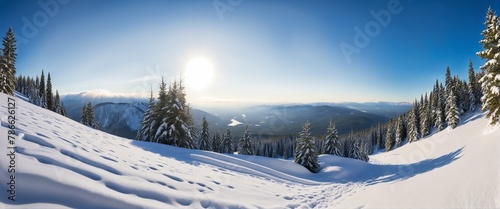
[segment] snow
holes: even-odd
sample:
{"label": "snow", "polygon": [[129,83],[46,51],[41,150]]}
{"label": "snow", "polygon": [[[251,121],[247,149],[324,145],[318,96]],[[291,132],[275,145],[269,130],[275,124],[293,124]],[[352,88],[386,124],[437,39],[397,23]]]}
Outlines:
{"label": "snow", "polygon": [[[7,199],[7,192],[0,199],[0,208],[222,208],[410,208],[500,208],[500,161],[497,156],[500,148],[500,126],[488,126],[489,121],[480,114],[467,116],[455,130],[446,129],[429,137],[406,145],[391,152],[372,154],[370,163],[328,155],[318,156],[322,170],[316,175],[290,160],[241,155],[223,154],[197,150],[191,150],[158,144],[129,140],[92,129],[50,111],[35,106],[16,98],[17,151],[16,156],[16,203]],[[0,135],[7,136],[7,102],[0,103]],[[0,162],[0,175],[3,180],[10,175],[7,171],[8,163],[5,157]],[[0,140],[0,153],[6,153],[7,140]],[[7,101],[7,96],[0,93],[0,101]],[[7,191],[5,181],[0,186],[2,191]]]}
{"label": "snow", "polygon": [[243,124],[243,123],[238,121],[235,119],[231,119],[231,123],[227,125],[230,126],[231,126],[231,127]]}
{"label": "snow", "polygon": [[494,94],[500,95],[500,88],[496,86],[492,86],[491,89],[491,93]]}

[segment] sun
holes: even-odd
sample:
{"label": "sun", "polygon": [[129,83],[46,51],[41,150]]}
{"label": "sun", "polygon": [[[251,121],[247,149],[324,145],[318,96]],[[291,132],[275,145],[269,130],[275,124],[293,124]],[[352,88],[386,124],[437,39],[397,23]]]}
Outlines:
{"label": "sun", "polygon": [[195,57],[188,62],[185,69],[185,72],[187,87],[197,90],[201,90],[206,88],[211,82],[213,78],[214,70],[212,62],[208,59],[204,57]]}

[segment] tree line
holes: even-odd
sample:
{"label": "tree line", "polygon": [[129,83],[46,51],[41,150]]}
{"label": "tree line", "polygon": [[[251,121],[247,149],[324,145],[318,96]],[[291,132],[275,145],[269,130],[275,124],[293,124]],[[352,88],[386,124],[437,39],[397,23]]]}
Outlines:
{"label": "tree line", "polygon": [[47,74],[47,78],[46,82],[43,69],[39,78],[38,74],[35,78],[27,76],[18,76],[16,82],[17,84],[15,90],[19,92],[27,97],[30,103],[34,104],[43,108],[51,110],[66,117],[67,114],[63,103],[60,98],[58,91],[53,92],[52,83],[50,72]]}
{"label": "tree line", "polygon": [[65,116],[66,112],[64,106],[60,100],[60,97],[58,91],[54,93],[52,89],[52,84],[50,74],[49,72],[48,75],[47,82],[45,79],[43,69],[40,79],[37,75],[35,79],[31,77],[21,76],[16,77],[16,69],[15,65],[17,56],[16,51],[17,50],[16,41],[12,27],[9,27],[2,42],[3,48],[0,55],[0,92],[13,96],[15,90],[26,96],[30,102],[41,107],[48,109]]}

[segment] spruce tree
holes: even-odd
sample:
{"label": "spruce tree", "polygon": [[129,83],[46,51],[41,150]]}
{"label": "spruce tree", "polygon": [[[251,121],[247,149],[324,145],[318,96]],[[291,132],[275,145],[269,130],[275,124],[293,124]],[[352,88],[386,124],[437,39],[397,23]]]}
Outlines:
{"label": "spruce tree", "polygon": [[60,114],[64,116],[67,116],[67,113],[64,106],[63,102],[61,102],[61,110]]}
{"label": "spruce tree", "polygon": [[42,69],[42,73],[40,78],[39,89],[39,97],[40,103],[39,101],[39,106],[45,108],[47,107],[47,98],[46,94],[45,81],[44,72]]}
{"label": "spruce tree", "polygon": [[421,136],[424,137],[430,134],[430,117],[429,119],[430,111],[430,107],[428,103],[427,96],[427,94],[426,93],[424,101],[420,108],[420,124]]}
{"label": "spruce tree", "polygon": [[99,129],[99,125],[94,116],[94,109],[92,106],[91,102],[88,102],[84,107],[82,110],[82,122],[83,124],[93,128],[95,129]]}
{"label": "spruce tree", "polygon": [[30,102],[38,106],[41,106],[41,102],[39,94],[39,88],[40,80],[38,76],[39,75],[37,75],[35,80],[33,86],[30,87]]}
{"label": "spruce tree", "polygon": [[385,148],[386,152],[389,152],[391,149],[393,144],[391,143],[393,143],[392,134],[392,130],[390,126],[387,129],[387,131],[385,139]]}
{"label": "spruce tree", "polygon": [[449,95],[446,101],[446,119],[448,126],[449,126],[453,129],[457,127],[459,120],[459,113],[458,108],[455,101],[456,101],[456,97],[453,90],[451,90]]}
{"label": "spruce tree", "polygon": [[16,51],[16,42],[13,31],[10,26],[3,40],[3,47],[2,54],[0,57],[0,91],[9,95],[14,95],[14,91],[16,86],[16,80],[15,76],[16,72],[15,64],[17,55],[15,51]]}
{"label": "spruce tree", "polygon": [[310,134],[310,123],[307,121],[303,127],[303,130],[299,133],[299,137],[297,141],[296,149],[294,157],[294,161],[299,164],[303,166],[313,173],[319,172],[320,168],[318,161],[318,156],[314,144],[313,140]]}
{"label": "spruce tree", "polygon": [[219,131],[215,131],[217,132],[213,135],[212,142],[212,150],[215,152],[219,152],[219,153],[221,152],[222,142],[221,137]]}
{"label": "spruce tree", "polygon": [[476,78],[473,66],[472,59],[470,59],[469,64],[468,74],[469,80],[468,86],[469,100],[470,105],[469,107],[469,111],[475,111],[478,105],[479,98],[477,98],[478,92],[477,94],[478,90],[476,87],[478,86],[477,82],[477,78]]}
{"label": "spruce tree", "polygon": [[198,149],[203,150],[212,151],[209,135],[210,135],[209,130],[209,124],[205,116],[206,115],[203,115],[202,122],[202,127],[200,135],[200,141],[199,139]]}
{"label": "spruce tree", "polygon": [[88,103],[85,103],[82,108],[81,120],[79,121],[84,125],[89,125],[89,115],[88,117],[87,113],[88,115],[87,108]]}
{"label": "spruce tree", "polygon": [[239,145],[239,152],[237,153],[244,155],[254,155],[254,147],[252,142],[249,128],[248,123],[245,128],[245,130],[244,135],[240,138]]}
{"label": "spruce tree", "polygon": [[447,127],[446,126],[445,121],[446,123],[446,110],[445,105],[446,97],[445,99],[446,92],[442,84],[439,85],[438,101],[438,105],[435,114],[436,112],[436,117],[434,122],[434,126],[440,131]]}
{"label": "spruce tree", "polygon": [[481,59],[486,59],[486,63],[480,67],[485,72],[484,76],[480,79],[483,95],[481,99],[482,103],[482,110],[487,111],[486,116],[489,118],[492,125],[500,122],[500,43],[500,31],[499,18],[490,7],[487,12],[485,25],[486,29],[482,31],[483,38],[480,42],[484,50],[476,53]]}
{"label": "spruce tree", "polygon": [[382,143],[383,137],[382,130],[380,124],[378,124],[377,132],[376,137],[377,150],[380,149],[382,149]]}
{"label": "spruce tree", "polygon": [[438,100],[438,105],[435,113],[436,117],[435,115],[436,120],[435,121],[435,125],[434,125],[437,129],[439,131],[443,130],[445,127],[445,109],[443,106],[443,102],[441,97],[439,97]]}
{"label": "spruce tree", "polygon": [[340,149],[340,144],[339,139],[338,132],[335,126],[335,124],[330,121],[330,123],[327,129],[327,134],[325,139],[324,148],[324,154],[330,154],[334,155],[341,156]]}
{"label": "spruce tree", "polygon": [[417,128],[418,121],[416,115],[416,106],[414,103],[414,106],[412,110],[411,109],[409,113],[408,130],[408,142],[410,142],[410,143],[418,140],[418,126]]}
{"label": "spruce tree", "polygon": [[88,113],[90,120],[89,119],[90,123],[90,127],[94,128],[95,129],[99,129],[99,125],[95,118],[94,109],[94,108],[91,104],[91,102],[89,102],[87,109],[88,107]]}
{"label": "spruce tree", "polygon": [[445,79],[446,94],[446,98],[447,97],[452,89],[453,83],[453,79],[451,75],[451,72],[449,66],[448,66],[446,70]]}
{"label": "spruce tree", "polygon": [[53,105],[54,103],[53,111],[59,114],[61,114],[61,107],[60,94],[59,96],[58,90],[56,90],[56,94],[55,95]]}
{"label": "spruce tree", "polygon": [[174,142],[173,144],[177,146],[191,149],[195,148],[194,138],[193,121],[192,116],[190,113],[190,107],[186,103],[184,88],[182,85],[182,79],[178,84],[175,80],[170,93],[170,98],[169,111],[167,112],[167,116],[170,126],[169,134],[170,140]]}
{"label": "spruce tree", "polygon": [[168,138],[167,134],[168,130],[167,118],[166,118],[168,107],[168,101],[169,99],[167,93],[167,85],[162,76],[160,85],[159,83],[158,101],[154,107],[154,111],[152,123],[152,127],[151,131],[153,131],[155,135],[154,138],[154,142],[159,143],[167,144],[167,140]]}
{"label": "spruce tree", "polygon": [[54,107],[54,100],[52,90],[51,78],[50,73],[50,71],[47,76],[46,94],[46,100],[47,106],[46,108],[53,111],[55,110]]}
{"label": "spruce tree", "polygon": [[403,133],[404,125],[402,120],[400,116],[399,118],[398,116],[396,124],[395,137],[395,147],[400,147],[402,143],[403,139]]}
{"label": "spruce tree", "polygon": [[150,91],[150,96],[147,110],[144,112],[140,127],[137,133],[136,138],[138,140],[152,142],[154,139],[155,134],[155,130],[153,129],[155,124],[155,117],[154,112],[156,108],[156,104],[153,96],[153,92],[152,87]]}
{"label": "spruce tree", "polygon": [[232,147],[233,149],[232,136],[231,129],[227,128],[226,133],[223,138],[223,148],[222,153],[233,153]]}

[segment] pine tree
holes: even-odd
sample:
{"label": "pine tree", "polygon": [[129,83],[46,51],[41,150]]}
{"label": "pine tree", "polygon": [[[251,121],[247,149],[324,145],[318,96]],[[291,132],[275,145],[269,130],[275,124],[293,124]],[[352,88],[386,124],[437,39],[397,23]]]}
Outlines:
{"label": "pine tree", "polygon": [[233,153],[232,147],[233,149],[232,136],[231,129],[227,128],[226,133],[223,138],[223,148],[222,153]]}
{"label": "pine tree", "polygon": [[82,111],[80,123],[82,123],[84,125],[89,125],[89,115],[88,117],[87,113],[88,115],[87,108],[88,103],[85,103],[82,108]]}
{"label": "pine tree", "polygon": [[[440,96],[439,94],[441,109],[440,107],[441,113],[441,118],[443,129],[441,129],[442,131],[445,127],[446,129],[446,90],[442,83],[440,83],[440,91],[439,89]],[[438,130],[440,130],[439,128],[438,126]]]}
{"label": "pine tree", "polygon": [[318,156],[314,144],[310,135],[310,123],[307,121],[304,126],[302,131],[299,133],[299,137],[297,140],[297,145],[294,157],[294,161],[299,164],[303,166],[313,173],[319,172],[320,168],[318,161]]}
{"label": "pine tree", "polygon": [[155,120],[154,110],[156,109],[156,104],[153,96],[153,92],[152,87],[150,91],[150,96],[147,110],[144,112],[143,117],[140,128],[139,129],[137,133],[136,138],[138,140],[151,142],[154,140],[154,136],[155,132],[153,128],[154,128]]}
{"label": "pine tree", "polygon": [[87,108],[87,114],[89,118],[89,126],[95,129],[99,129],[99,125],[95,118],[94,109],[94,108],[91,104],[91,102],[89,102]]}
{"label": "pine tree", "polygon": [[63,103],[61,101],[61,113],[59,113],[63,116],[67,116],[67,114]]}
{"label": "pine tree", "polygon": [[14,95],[14,90],[16,86],[16,80],[15,76],[16,72],[15,64],[17,55],[15,51],[16,51],[16,42],[13,31],[10,26],[3,40],[3,45],[2,56],[0,56],[0,92],[5,93],[10,95]]}
{"label": "pine tree", "polygon": [[471,97],[470,97],[473,93],[472,94],[469,90],[469,85],[467,81],[466,80],[462,80],[462,88],[461,86],[462,99],[464,100],[462,104],[463,104],[463,109],[462,109],[464,113],[469,111],[470,110],[471,102]]}
{"label": "pine tree", "polygon": [[[246,125],[244,135],[240,138],[239,145],[239,152],[237,153],[244,155],[254,155],[254,148],[251,138],[249,127],[250,126]],[[284,154],[283,155],[284,157]]]}
{"label": "pine tree", "polygon": [[351,132],[351,133],[348,140],[347,139],[345,146],[347,147],[344,149],[348,150],[344,153],[347,153],[347,157],[360,160],[367,162],[369,159],[369,158],[365,149],[362,148],[363,146],[360,140],[355,138],[355,136],[353,132]]}
{"label": "pine tree", "polygon": [[[192,117],[189,113],[189,108],[186,104],[184,89],[181,82],[177,83],[176,81],[170,86],[167,94],[164,94],[165,84],[162,78],[162,83],[160,86],[160,96],[158,106],[157,108],[161,114],[158,114],[162,121],[160,124],[155,136],[157,142],[164,143],[170,145],[192,149],[194,148],[194,139],[192,125]],[[166,103],[164,107],[162,103]]]}
{"label": "pine tree", "polygon": [[91,127],[95,129],[99,129],[99,125],[94,116],[94,109],[92,106],[91,102],[85,103],[82,109],[81,123],[87,126]]}
{"label": "pine tree", "polygon": [[170,128],[170,136],[173,142],[177,138],[178,142],[177,146],[191,149],[195,148],[194,138],[193,121],[192,116],[190,113],[190,107],[186,103],[184,88],[181,81],[177,85],[177,82],[174,82],[172,90],[170,99],[171,99],[169,111],[167,114],[171,125]]}
{"label": "pine tree", "polygon": [[420,122],[421,136],[424,137],[430,134],[430,119],[429,117],[430,113],[430,109],[427,98],[427,94],[426,93],[424,101],[420,108]]}
{"label": "pine tree", "polygon": [[335,124],[330,121],[330,123],[327,129],[327,133],[324,145],[324,154],[330,154],[334,155],[341,156],[340,150],[340,146],[338,132],[335,126]]}
{"label": "pine tree", "polygon": [[46,94],[46,98],[47,106],[46,108],[53,111],[55,110],[54,107],[54,100],[52,90],[51,78],[50,73],[50,71],[47,76]]}
{"label": "pine tree", "polygon": [[484,50],[476,53],[481,59],[486,59],[486,63],[480,67],[485,73],[485,74],[480,80],[483,93],[483,97],[481,98],[483,111],[487,111],[486,115],[489,118],[492,125],[500,122],[500,43],[500,31],[499,18],[490,7],[487,12],[485,25],[486,29],[482,33],[484,39],[480,41]]}
{"label": "pine tree", "polygon": [[443,130],[445,127],[445,109],[443,106],[443,102],[441,97],[439,97],[438,100],[438,104],[436,112],[435,111],[436,116],[435,125],[434,125],[438,130],[439,131]]}
{"label": "pine tree", "polygon": [[418,140],[418,126],[417,128],[418,121],[416,115],[416,106],[414,103],[414,106],[412,110],[411,109],[409,113],[408,130],[408,142],[410,142],[410,143]]}
{"label": "pine tree", "polygon": [[451,72],[449,66],[448,66],[446,70],[445,79],[446,94],[446,98],[447,97],[452,89],[453,81],[453,77],[452,79]]}
{"label": "pine tree", "polygon": [[475,111],[478,105],[478,102],[479,98],[477,98],[478,92],[477,94],[478,90],[475,88],[478,86],[477,82],[477,78],[476,78],[473,66],[472,59],[470,59],[469,64],[468,74],[469,78],[468,88],[469,98],[470,107],[469,105],[469,111]]}
{"label": "pine tree", "polygon": [[392,130],[390,126],[387,129],[387,131],[385,139],[385,148],[386,152],[389,152],[391,150],[393,141],[392,136]]}
{"label": "pine tree", "polygon": [[395,147],[400,147],[402,143],[403,139],[403,133],[404,125],[402,120],[400,116],[399,118],[398,116],[396,124],[395,137]]}
{"label": "pine tree", "polygon": [[39,88],[40,80],[38,76],[39,75],[37,75],[33,85],[31,86],[30,87],[30,102],[38,106],[41,106],[41,100],[39,94]]}
{"label": "pine tree", "polygon": [[209,135],[210,135],[209,130],[209,124],[205,116],[206,115],[203,115],[202,122],[202,127],[200,135],[200,141],[199,139],[198,149],[203,150],[212,151]]}
{"label": "pine tree", "polygon": [[152,123],[152,127],[151,131],[155,134],[153,142],[167,144],[167,140],[168,138],[167,133],[168,127],[166,115],[167,115],[169,95],[167,95],[167,85],[162,76],[160,85],[159,83],[158,101],[155,106],[154,111]]}
{"label": "pine tree", "polygon": [[446,101],[446,119],[448,126],[450,126],[453,130],[456,126],[457,127],[459,120],[459,115],[458,108],[455,101],[456,101],[456,97],[453,90],[451,90],[449,95]]}
{"label": "pine tree", "polygon": [[39,101],[39,106],[45,108],[47,107],[47,98],[46,94],[45,81],[44,72],[42,69],[42,73],[40,78],[39,91],[39,97],[40,103]]}
{"label": "pine tree", "polygon": [[213,135],[212,142],[212,150],[215,152],[219,152],[219,153],[221,152],[222,142],[221,137],[219,131],[215,131],[217,132]]}
{"label": "pine tree", "polygon": [[59,96],[58,90],[56,90],[56,94],[55,95],[53,105],[54,103],[53,111],[59,114],[61,114],[61,107],[60,94]]}
{"label": "pine tree", "polygon": [[382,149],[382,141],[383,137],[382,130],[380,124],[378,124],[378,126],[376,138],[377,149]]}

